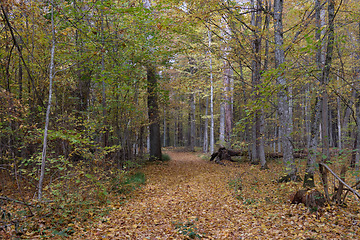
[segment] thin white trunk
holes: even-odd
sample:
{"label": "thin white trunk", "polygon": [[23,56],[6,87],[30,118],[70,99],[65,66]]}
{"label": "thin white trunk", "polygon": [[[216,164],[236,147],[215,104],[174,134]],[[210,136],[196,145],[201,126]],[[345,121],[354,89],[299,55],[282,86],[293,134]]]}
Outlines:
{"label": "thin white trunk", "polygon": [[52,35],[51,44],[51,55],[49,71],[49,95],[46,116],[44,133],[43,142],[43,146],[42,155],[41,168],[39,181],[38,190],[38,199],[41,200],[42,198],[43,183],[44,181],[46,162],[47,140],[48,132],[49,120],[51,108],[52,96],[52,89],[54,74],[54,67],[55,45],[56,45],[55,38],[55,34],[54,13],[54,2],[55,1],[51,0],[51,31]]}
{"label": "thin white trunk", "polygon": [[[103,123],[104,127],[103,140],[104,148],[107,144],[107,134],[106,127],[107,123],[106,116],[107,113],[106,108],[106,85],[104,77],[105,67],[105,62],[104,39],[104,16],[103,9],[101,9],[101,42],[102,46],[101,53],[101,67],[102,87],[102,98],[103,118]],[[103,5],[103,0],[101,2]]]}
{"label": "thin white trunk", "polygon": [[341,135],[342,137],[341,126],[341,115],[340,110],[341,108],[340,99],[341,98],[337,97],[337,119],[338,135],[338,147],[340,151],[342,148],[342,142]]}
{"label": "thin white trunk", "polygon": [[224,97],[223,95],[222,98],[220,105],[219,128],[219,139],[220,145],[225,146],[225,103],[223,99]]}
{"label": "thin white trunk", "polygon": [[212,61],[211,52],[210,47],[211,49],[211,33],[212,32],[208,31],[208,36],[209,54],[210,73],[210,114],[211,118],[210,125],[210,152],[213,153],[214,151],[215,140],[214,139],[214,108],[213,85],[212,65]]}
{"label": "thin white trunk", "polygon": [[208,111],[209,103],[209,99],[210,98],[206,97],[206,101],[205,114],[204,131],[203,146],[203,152],[206,153],[207,153],[209,149],[208,138]]}

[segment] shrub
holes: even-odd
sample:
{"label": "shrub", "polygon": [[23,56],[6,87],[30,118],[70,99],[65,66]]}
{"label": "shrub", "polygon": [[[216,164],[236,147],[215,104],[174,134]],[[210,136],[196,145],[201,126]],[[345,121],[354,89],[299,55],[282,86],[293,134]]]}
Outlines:
{"label": "shrub", "polygon": [[167,154],[162,154],[162,161],[165,162],[172,160],[171,159],[171,157]]}
{"label": "shrub", "polygon": [[123,175],[120,179],[116,178],[113,179],[112,184],[112,190],[113,190],[120,194],[128,194],[144,185],[146,181],[146,177],[144,173],[140,172],[135,172],[134,174]]}

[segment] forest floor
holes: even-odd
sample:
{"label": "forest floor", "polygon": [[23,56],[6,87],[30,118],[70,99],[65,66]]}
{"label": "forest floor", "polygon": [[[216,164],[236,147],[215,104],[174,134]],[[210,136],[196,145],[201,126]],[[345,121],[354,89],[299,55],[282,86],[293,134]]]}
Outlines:
{"label": "forest floor", "polygon": [[82,227],[82,223],[74,223],[77,233],[70,238],[73,239],[221,239],[360,239],[359,204],[352,197],[348,197],[348,208],[341,208],[336,206],[326,207],[320,212],[312,212],[303,205],[291,205],[288,200],[291,192],[301,189],[301,183],[277,183],[276,179],[280,178],[281,164],[276,160],[269,162],[270,170],[260,171],[258,166],[241,163],[226,162],[226,166],[219,165],[202,158],[196,153],[191,153],[176,151],[168,151],[172,161],[158,164],[151,164],[142,169],[147,178],[145,186],[135,192],[125,203],[113,204],[110,214],[102,218],[91,227]]}

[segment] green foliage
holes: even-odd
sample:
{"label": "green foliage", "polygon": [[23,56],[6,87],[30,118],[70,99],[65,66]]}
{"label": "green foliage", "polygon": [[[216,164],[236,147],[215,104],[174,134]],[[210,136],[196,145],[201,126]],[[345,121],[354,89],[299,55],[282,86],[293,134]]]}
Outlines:
{"label": "green foliage", "polygon": [[167,154],[163,153],[162,156],[162,160],[163,162],[167,162],[171,160],[171,157]]}
{"label": "green foliage", "polygon": [[203,235],[199,233],[194,221],[197,221],[198,219],[193,220],[185,222],[180,222],[174,223],[176,228],[178,232],[179,233],[186,236],[191,239],[200,239],[204,236]]}
{"label": "green foliage", "polygon": [[243,184],[242,180],[241,175],[236,175],[234,178],[228,181],[228,185],[232,191],[235,198],[242,202],[245,205],[251,205],[257,202],[255,199],[251,198],[245,198],[243,192],[242,193],[243,188]]}
{"label": "green foliage", "polygon": [[125,194],[125,195],[129,194],[135,190],[139,188],[146,183],[146,177],[144,173],[140,172],[134,172],[136,173],[128,174],[124,174],[118,177],[113,178],[111,182],[111,190],[116,192],[119,194]]}
{"label": "green foliage", "polygon": [[235,179],[231,179],[228,181],[228,185],[232,191],[235,197],[235,198],[239,199],[243,198],[241,197],[242,193],[243,185],[241,176],[239,175],[234,178]]}

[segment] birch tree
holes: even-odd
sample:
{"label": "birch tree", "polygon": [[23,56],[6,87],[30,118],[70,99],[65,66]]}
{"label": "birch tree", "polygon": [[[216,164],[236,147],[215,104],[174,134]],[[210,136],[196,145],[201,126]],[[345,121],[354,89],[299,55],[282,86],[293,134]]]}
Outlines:
{"label": "birch tree", "polygon": [[54,13],[54,0],[51,0],[50,5],[51,3],[51,56],[49,70],[49,88],[48,101],[46,115],[44,131],[43,142],[42,156],[41,165],[40,175],[38,187],[38,199],[41,200],[42,198],[43,185],[45,174],[46,160],[47,142],[49,123],[50,113],[51,111],[52,95],[53,79],[55,75],[54,68],[55,46],[56,46],[55,35]]}
{"label": "birch tree", "polygon": [[214,152],[214,147],[215,143],[214,136],[214,97],[213,80],[212,67],[211,48],[211,32],[209,29],[208,33],[208,37],[209,53],[209,57],[210,75],[210,120],[210,151],[211,153]]}

